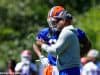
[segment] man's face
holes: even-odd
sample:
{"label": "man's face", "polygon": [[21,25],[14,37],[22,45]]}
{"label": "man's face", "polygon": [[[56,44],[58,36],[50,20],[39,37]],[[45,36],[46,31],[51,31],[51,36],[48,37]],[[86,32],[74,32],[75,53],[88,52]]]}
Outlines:
{"label": "man's face", "polygon": [[62,30],[62,29],[65,25],[66,21],[63,19],[57,19],[56,23],[56,27],[58,30]]}

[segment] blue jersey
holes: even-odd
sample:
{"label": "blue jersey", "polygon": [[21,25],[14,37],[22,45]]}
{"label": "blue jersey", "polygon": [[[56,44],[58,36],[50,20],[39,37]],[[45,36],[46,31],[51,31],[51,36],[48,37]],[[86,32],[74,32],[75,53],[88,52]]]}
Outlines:
{"label": "blue jersey", "polygon": [[87,36],[86,35],[84,31],[78,28],[76,28],[78,39],[80,40],[85,39],[83,38]]}
{"label": "blue jersey", "polygon": [[[57,38],[58,40],[59,32],[57,31],[53,31],[53,32],[49,29],[51,28],[45,28],[41,30],[40,30],[38,34],[37,35],[36,39],[41,39],[45,41],[48,45],[50,45],[56,42]],[[48,54],[48,59],[50,64],[52,65],[56,65],[56,57],[55,57],[49,53]]]}

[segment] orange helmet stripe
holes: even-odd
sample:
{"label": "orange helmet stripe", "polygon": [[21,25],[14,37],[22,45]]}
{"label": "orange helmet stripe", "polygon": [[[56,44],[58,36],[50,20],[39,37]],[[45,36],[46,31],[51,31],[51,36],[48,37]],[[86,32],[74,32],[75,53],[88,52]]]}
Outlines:
{"label": "orange helmet stripe", "polygon": [[49,12],[48,17],[50,17],[57,16],[60,12],[64,10],[65,9],[61,6],[56,6],[52,8]]}

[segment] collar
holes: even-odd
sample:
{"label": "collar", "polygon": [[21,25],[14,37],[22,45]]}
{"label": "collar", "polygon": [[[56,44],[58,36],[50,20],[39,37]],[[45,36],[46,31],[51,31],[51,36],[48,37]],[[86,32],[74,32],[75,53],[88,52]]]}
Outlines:
{"label": "collar", "polygon": [[72,25],[68,25],[70,26],[63,27],[69,30],[72,29],[74,29],[74,26]]}

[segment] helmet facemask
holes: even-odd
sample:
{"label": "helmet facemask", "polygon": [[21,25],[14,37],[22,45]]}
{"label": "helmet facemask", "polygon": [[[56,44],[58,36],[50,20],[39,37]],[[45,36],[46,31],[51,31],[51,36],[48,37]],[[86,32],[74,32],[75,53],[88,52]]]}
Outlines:
{"label": "helmet facemask", "polygon": [[56,27],[56,19],[52,17],[49,17],[47,20],[48,23],[50,28],[52,31],[56,31],[57,30]]}

